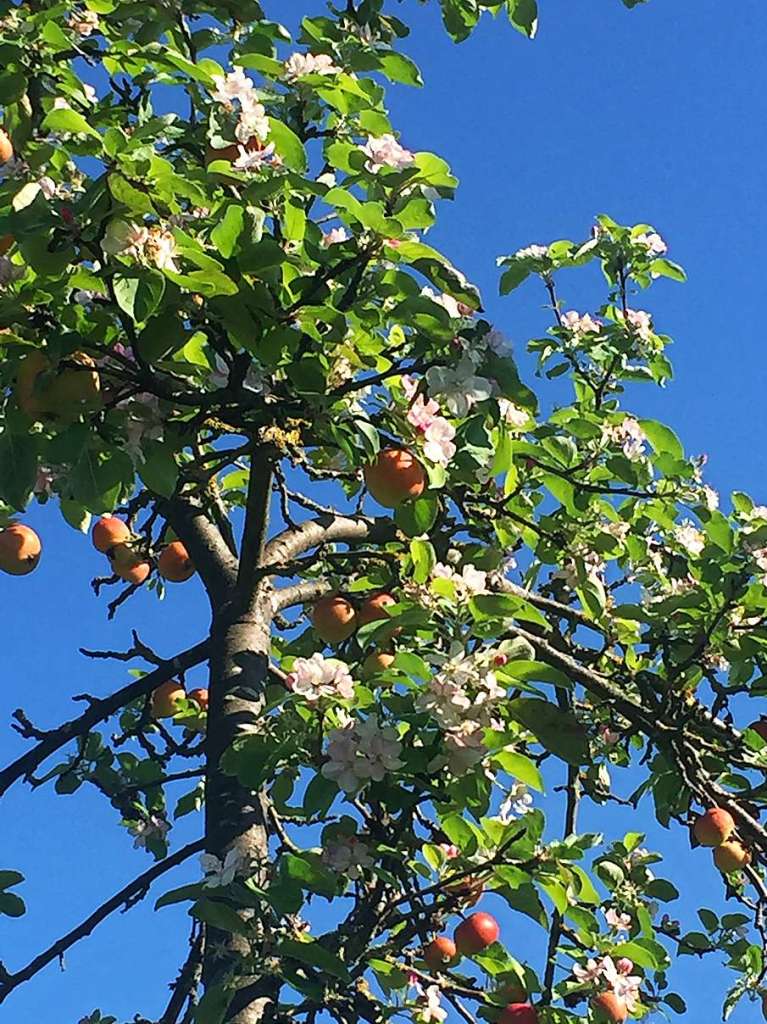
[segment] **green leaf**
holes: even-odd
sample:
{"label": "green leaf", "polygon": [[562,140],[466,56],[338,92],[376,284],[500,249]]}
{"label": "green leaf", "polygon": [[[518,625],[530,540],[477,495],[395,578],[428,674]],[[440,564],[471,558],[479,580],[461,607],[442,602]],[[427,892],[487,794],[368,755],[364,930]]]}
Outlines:
{"label": "green leaf", "polygon": [[75,134],[85,134],[96,138],[101,141],[100,135],[84,116],[75,110],[63,108],[50,111],[43,121],[42,128],[57,132],[67,132]]}
{"label": "green leaf", "polygon": [[499,285],[499,291],[501,295],[505,295],[514,290],[525,281],[530,274],[530,269],[522,262],[512,263],[502,274]]}
{"label": "green leaf", "polygon": [[149,490],[163,497],[171,497],[175,490],[178,478],[179,469],[175,458],[173,446],[159,441],[151,440],[143,443],[143,450],[144,460],[139,469],[139,475]]}
{"label": "green leaf", "polygon": [[518,698],[508,703],[507,707],[512,717],[535,735],[544,747],[567,762],[576,766],[587,763],[589,759],[589,747],[588,738],[583,728],[573,714],[545,701],[529,698]]}
{"label": "green leaf", "polygon": [[417,66],[411,59],[400,53],[391,51],[380,54],[379,59],[380,69],[384,75],[392,81],[412,86],[423,86],[423,80]]}
{"label": "green leaf", "polygon": [[524,598],[508,594],[481,594],[472,598],[469,603],[469,608],[477,621],[489,619],[507,620],[516,619],[529,622],[548,630],[549,626],[548,622],[538,610]]}
{"label": "green leaf", "polygon": [[17,510],[22,511],[29,501],[36,480],[38,463],[35,438],[30,435],[18,435],[6,430],[0,435],[0,497]]}
{"label": "green leaf", "polygon": [[410,537],[420,536],[429,532],[436,521],[439,510],[439,501],[437,495],[429,494],[414,501],[400,506],[395,512],[394,519],[397,526]]}
{"label": "green leaf", "polygon": [[332,896],[337,894],[339,887],[338,876],[321,863],[318,855],[307,852],[299,856],[291,853],[285,854],[280,862],[286,877],[299,884],[306,889],[327,896]]}
{"label": "green leaf", "polygon": [[476,835],[466,820],[457,812],[440,819],[440,827],[450,841],[460,849],[463,854],[470,856],[476,851],[478,843]]}
{"label": "green leaf", "polygon": [[26,910],[24,901],[18,895],[8,892],[0,892],[0,915],[4,915],[15,918],[22,916]]}
{"label": "green leaf", "polygon": [[62,498],[60,502],[60,508],[63,517],[67,523],[79,532],[87,534],[90,527],[91,519],[91,513],[84,506],[77,502]]}
{"label": "green leaf", "polygon": [[536,35],[538,22],[538,10],[536,0],[506,0],[507,14],[512,25],[520,32],[531,39]]}
{"label": "green leaf", "polygon": [[0,873],[0,891],[18,885],[24,881],[24,877],[20,872],[13,870],[2,870]]}
{"label": "green leaf", "polygon": [[648,419],[638,419],[639,423],[651,444],[656,454],[668,454],[674,459],[680,460],[684,459],[684,450],[680,441],[672,429],[657,421]]}
{"label": "green leaf", "polygon": [[190,910],[190,914],[197,919],[221,931],[231,934],[248,934],[250,930],[248,922],[242,919],[233,907],[223,902],[202,898]]}
{"label": "green leaf", "polygon": [[114,282],[115,297],[119,306],[135,323],[143,323],[148,320],[160,305],[165,291],[165,279],[161,273],[148,269],[115,275]]}
{"label": "green leaf", "polygon": [[277,956],[288,957],[318,968],[340,979],[347,984],[351,983],[347,968],[341,959],[327,949],[316,940],[305,942],[284,939],[276,950]]}
{"label": "green leaf", "polygon": [[410,541],[410,555],[413,562],[413,578],[416,583],[425,583],[428,579],[433,568],[437,561],[435,551],[433,546],[429,541],[416,538]]}
{"label": "green leaf", "polygon": [[185,885],[169,891],[160,896],[156,901],[154,909],[158,910],[163,907],[190,900],[197,900],[200,896],[202,884],[200,883]]}
{"label": "green leaf", "polygon": [[274,143],[276,151],[288,167],[301,173],[307,170],[307,156],[303,145],[299,137],[283,122],[269,117],[269,141]]}
{"label": "green leaf", "polygon": [[234,993],[222,983],[208,988],[194,1012],[194,1018],[195,1024],[223,1024],[225,1017]]}
{"label": "green leaf", "polygon": [[529,787],[541,792],[545,791],[542,774],[533,761],[523,754],[506,750],[494,755],[493,760],[501,766],[503,770]]}
{"label": "green leaf", "polygon": [[230,258],[237,249],[237,243],[244,227],[244,211],[241,205],[237,203],[229,203],[225,209],[224,215],[218,222],[211,232],[211,240],[224,260]]}

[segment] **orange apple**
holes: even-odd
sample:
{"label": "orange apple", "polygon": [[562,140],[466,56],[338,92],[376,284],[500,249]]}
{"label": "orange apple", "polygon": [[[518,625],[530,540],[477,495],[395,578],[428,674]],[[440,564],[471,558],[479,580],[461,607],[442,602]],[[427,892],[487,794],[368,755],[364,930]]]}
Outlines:
{"label": "orange apple", "polygon": [[92,541],[95,548],[102,553],[106,553],[116,545],[125,543],[131,539],[131,532],[126,523],[114,516],[102,516],[93,527],[92,534]]}
{"label": "orange apple", "polygon": [[354,609],[350,602],[340,595],[336,594],[324,597],[318,600],[313,607],[312,616],[313,627],[321,639],[327,643],[336,644],[345,640],[353,634],[357,626],[357,617]]}
{"label": "orange apple", "polygon": [[721,808],[715,807],[708,810],[696,820],[694,827],[694,836],[702,846],[711,847],[717,847],[728,840],[735,829],[735,821],[729,812]]}
{"label": "orange apple", "polygon": [[426,473],[422,465],[411,452],[404,449],[390,448],[381,451],[374,462],[364,468],[364,476],[368,491],[377,502],[386,507],[395,508],[408,501],[418,498],[424,491],[427,480]]}
{"label": "orange apple", "polygon": [[367,655],[362,664],[362,674],[364,678],[368,678],[384,671],[391,667],[395,660],[395,654],[387,652],[377,651]]}
{"label": "orange apple", "polygon": [[12,575],[20,576],[30,574],[37,566],[40,559],[42,548],[40,539],[36,532],[26,525],[14,523],[0,532],[0,570]]}
{"label": "orange apple", "polygon": [[14,153],[13,145],[8,134],[4,129],[0,128],[0,164],[4,164],[12,160]]}
{"label": "orange apple", "polygon": [[623,1024],[628,1018],[628,1011],[625,1001],[614,992],[609,991],[600,994],[593,998],[591,1004],[594,1011],[595,1019],[600,1024]]}
{"label": "orange apple", "polygon": [[163,578],[170,582],[185,582],[195,574],[195,568],[189,557],[186,549],[182,542],[174,541],[166,546],[159,556],[158,563],[158,571]]}
{"label": "orange apple", "polygon": [[530,1003],[524,1002],[515,1002],[507,1005],[498,1018],[498,1024],[537,1024],[538,1020],[538,1014],[536,1009]]}
{"label": "orange apple", "polygon": [[157,687],[152,694],[151,703],[151,713],[154,718],[172,718],[178,711],[180,702],[186,698],[186,691],[180,683],[174,680],[170,680]]}

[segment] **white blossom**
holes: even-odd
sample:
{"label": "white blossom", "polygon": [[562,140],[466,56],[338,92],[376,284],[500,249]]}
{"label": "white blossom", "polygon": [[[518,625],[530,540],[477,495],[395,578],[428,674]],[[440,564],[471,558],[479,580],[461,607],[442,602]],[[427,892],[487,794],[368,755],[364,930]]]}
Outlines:
{"label": "white blossom", "polygon": [[322,246],[326,248],[332,245],[342,243],[349,239],[348,233],[344,227],[336,227],[323,234],[321,242]]}
{"label": "white blossom", "polygon": [[433,567],[431,575],[432,579],[446,579],[451,581],[455,588],[456,596],[459,601],[467,600],[473,596],[487,592],[487,574],[481,570],[477,570],[473,564],[468,564],[463,567],[460,573],[448,565],[438,563]]}
{"label": "white blossom", "polygon": [[264,106],[258,101],[254,94],[248,94],[246,98],[242,101],[238,123],[235,129],[235,135],[239,143],[246,144],[253,138],[263,141],[267,138],[269,131],[269,123]]}
{"label": "white blossom", "polygon": [[621,913],[612,907],[605,911],[605,916],[606,922],[609,928],[616,933],[629,932],[632,924],[632,919],[630,915],[625,913]]}
{"label": "white blossom", "polygon": [[592,318],[589,313],[583,314],[571,310],[563,314],[561,319],[563,327],[575,335],[580,336],[591,333],[599,333],[602,329],[603,325],[600,320]]}
{"label": "white blossom", "polygon": [[426,378],[430,392],[439,397],[452,415],[461,418],[465,417],[476,403],[489,399],[494,387],[489,379],[474,374],[472,361],[465,357],[454,367],[432,367],[427,371]]}
{"label": "white blossom", "polygon": [[533,797],[524,783],[515,782],[510,789],[499,810],[498,818],[505,823],[522,817],[532,809]]}
{"label": "white blossom", "polygon": [[374,862],[368,851],[368,846],[354,836],[348,837],[341,836],[328,841],[323,849],[322,860],[333,872],[345,875],[354,880],[360,878],[362,874],[362,869],[372,867]]}
{"label": "white blossom", "polygon": [[153,814],[146,818],[138,820],[130,825],[128,830],[130,834],[134,836],[134,848],[146,847],[148,841],[155,836],[162,840],[170,829],[170,825],[164,818]]}
{"label": "white blossom", "polygon": [[674,528],[673,535],[678,544],[684,548],[688,553],[694,557],[700,556],[705,546],[705,535],[693,525],[692,521],[686,520]]}
{"label": "white blossom", "polygon": [[531,420],[529,413],[506,398],[501,397],[497,399],[500,414],[502,419],[506,426],[515,429],[522,429],[528,426]]}
{"label": "white blossom", "polygon": [[454,427],[444,417],[435,417],[424,431],[424,444],[423,451],[426,458],[436,464],[445,466],[449,464],[458,449],[453,441],[456,432]]}
{"label": "white blossom", "polygon": [[414,163],[415,158],[413,153],[401,146],[393,135],[386,133],[379,137],[370,137],[365,145],[361,147],[363,152],[368,158],[366,165],[367,170],[376,174],[383,166],[401,170],[410,166]]}
{"label": "white blossom", "polygon": [[315,653],[309,658],[297,658],[287,678],[288,685],[293,692],[305,698],[308,702],[312,703],[324,698],[352,700],[354,696],[354,689],[352,677],[346,664],[336,658],[325,658],[321,653]]}
{"label": "white blossom", "polygon": [[514,253],[514,257],[518,259],[541,259],[548,256],[548,247],[540,244],[533,244],[518,250]]}
{"label": "white blossom", "polygon": [[381,781],[389,771],[397,770],[403,763],[398,759],[402,746],[393,727],[381,727],[377,719],[372,717],[363,721],[352,719],[329,733],[327,750],[328,760],[322,767],[322,775],[334,781],[347,792],[354,792],[363,787],[369,780]]}
{"label": "white blossom", "polygon": [[430,985],[423,991],[421,1000],[416,1010],[416,1018],[420,1024],[442,1024],[448,1017],[447,1011],[441,1007],[440,990],[437,985]]}
{"label": "white blossom", "polygon": [[274,144],[270,144],[264,147],[248,148],[242,145],[237,146],[239,155],[232,165],[235,169],[249,171],[261,169],[264,166],[275,162],[275,149]]}
{"label": "white blossom", "polygon": [[646,434],[636,419],[627,416],[619,424],[604,424],[602,430],[603,439],[608,442],[620,446],[627,459],[634,461],[640,459],[645,453]]}
{"label": "white blossom", "polygon": [[247,875],[250,864],[249,858],[238,849],[233,847],[226,853],[223,863],[216,855],[209,853],[201,854],[200,861],[204,877],[203,885],[208,888],[224,887],[230,885],[238,875]]}
{"label": "white blossom", "polygon": [[625,321],[636,333],[643,341],[650,341],[654,332],[653,329],[651,316],[647,311],[639,310],[627,309],[625,315]]}
{"label": "white blossom", "polygon": [[291,81],[309,74],[324,75],[331,75],[338,74],[342,69],[333,64],[332,58],[326,54],[315,55],[310,53],[305,54],[297,52],[289,57],[284,63],[285,77]]}
{"label": "white blossom", "polygon": [[254,90],[254,83],[247,76],[241,67],[237,68],[225,76],[214,76],[213,81],[215,89],[211,94],[213,100],[227,107],[231,107],[234,101],[246,104],[251,101]]}
{"label": "white blossom", "polygon": [[644,233],[638,236],[634,240],[635,244],[643,246],[650,255],[657,256],[664,255],[668,250],[668,246],[662,237],[656,232]]}

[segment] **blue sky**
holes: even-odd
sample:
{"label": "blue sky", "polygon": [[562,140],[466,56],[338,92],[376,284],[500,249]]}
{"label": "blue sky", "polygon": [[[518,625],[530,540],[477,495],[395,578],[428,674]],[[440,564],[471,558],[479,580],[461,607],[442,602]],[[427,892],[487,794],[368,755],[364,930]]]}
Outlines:
{"label": "blue sky", "polygon": [[[767,502],[765,453],[758,439],[764,382],[762,270],[766,209],[763,31],[764,11],[760,0],[724,5],[718,0],[699,0],[695,5],[656,0],[630,13],[616,0],[542,0],[540,36],[533,44],[490,18],[469,42],[455,48],[438,26],[436,8],[407,1],[396,12],[413,20],[414,32],[404,47],[424,69],[424,90],[393,89],[389,104],[405,145],[445,155],[462,182],[456,202],[444,204],[430,240],[480,285],[489,315],[514,341],[522,364],[525,339],[541,333],[549,323],[543,292],[531,281],[506,300],[497,299],[495,257],[529,243],[585,237],[596,213],[605,211],[621,222],[652,222],[671,244],[671,256],[688,269],[688,284],[660,283],[634,304],[652,310],[659,328],[672,336],[676,379],[664,392],[646,387],[631,396],[636,411],[672,424],[690,452],[709,454],[708,481],[724,493],[738,487]],[[125,647],[132,626],[167,655],[202,637],[207,626],[207,606],[196,582],[170,591],[163,605],[142,594],[112,624],[106,622],[105,602],[92,598],[88,580],[102,570],[102,558],[49,507],[29,512],[47,546],[40,570],[27,579],[0,578],[3,631],[0,696],[0,723],[20,704],[43,727],[73,714],[72,693],[108,693],[127,680],[123,667],[86,663],[77,653],[78,646]],[[115,825],[115,812],[93,792],[58,798],[47,787],[31,794],[19,785],[4,798],[2,864],[25,872],[29,916],[15,922],[0,917],[0,956],[13,970],[151,862]],[[114,919],[68,956],[64,975],[54,966],[0,1009],[0,1020],[74,1024],[97,1005],[127,1021],[137,1012],[157,1017],[183,951],[187,924],[183,910],[167,909],[152,918],[150,902]],[[667,874],[686,894],[677,912],[691,927],[695,904],[718,899],[719,882],[704,852],[690,853],[684,835],[661,832],[643,805],[638,812],[585,813],[582,826],[618,835],[629,829],[650,831],[649,843],[668,854]],[[677,966],[674,985],[688,999],[689,1019],[715,1019],[725,978],[712,964],[686,959]],[[562,292],[570,307],[585,311],[599,296],[596,276],[581,272],[563,279]],[[507,930],[523,943],[509,948],[521,958],[541,945],[531,931],[508,918]],[[287,21],[322,4],[267,0],[267,10]],[[4,763],[25,747],[15,733],[3,731],[0,746]],[[738,1024],[755,1019],[755,1008],[746,1005],[732,1018]],[[178,843],[193,834],[188,818]],[[165,888],[186,879],[180,869]]]}

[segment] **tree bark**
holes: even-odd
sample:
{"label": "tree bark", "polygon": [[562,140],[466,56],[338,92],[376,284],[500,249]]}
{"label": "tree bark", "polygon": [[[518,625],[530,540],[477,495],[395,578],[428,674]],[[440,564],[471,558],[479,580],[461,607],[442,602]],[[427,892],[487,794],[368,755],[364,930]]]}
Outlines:
{"label": "tree bark", "polygon": [[[230,850],[234,850],[249,862],[248,872],[261,885],[266,884],[269,866],[269,830],[262,795],[242,786],[237,777],[222,771],[221,760],[237,738],[260,731],[269,671],[270,638],[272,617],[271,585],[263,579],[257,588],[249,584],[261,558],[267,526],[272,474],[267,452],[259,451],[251,458],[251,477],[239,564],[230,559],[224,546],[218,543],[219,531],[209,519],[200,518],[198,509],[176,517],[177,531],[185,528],[202,560],[202,573],[212,608],[209,671],[209,699],[206,753],[205,849],[223,862]],[[265,931],[254,910],[237,908],[238,915],[249,924],[249,935],[236,934],[206,926],[202,979],[206,991],[223,984],[232,997],[225,1018],[226,1024],[262,1024],[272,1019],[279,985],[275,979],[257,970]]]}

